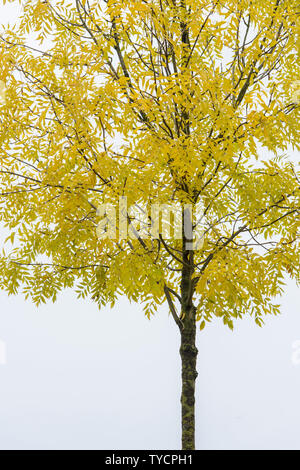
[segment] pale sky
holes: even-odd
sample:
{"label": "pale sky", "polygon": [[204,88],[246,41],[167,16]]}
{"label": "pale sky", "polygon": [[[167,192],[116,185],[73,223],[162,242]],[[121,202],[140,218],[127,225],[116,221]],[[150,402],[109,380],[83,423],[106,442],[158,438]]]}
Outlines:
{"label": "pale sky", "polygon": [[[10,297],[0,291],[0,449],[180,449],[180,380],[179,335],[166,307],[161,308],[156,316],[150,322],[144,317],[141,307],[129,304],[125,298],[112,310],[108,307],[99,312],[93,303],[76,299],[75,293],[66,290],[55,304],[49,304],[38,309],[20,296]],[[300,417],[300,357],[295,348],[299,349],[300,333],[299,289],[290,281],[282,299],[282,316],[269,317],[264,328],[258,328],[250,318],[237,322],[233,333],[216,320],[198,335],[199,358],[198,363],[196,440],[198,449],[300,449],[299,427]],[[9,6],[0,8],[1,23],[5,22],[17,13]],[[6,359],[1,362],[1,352],[5,349]]]}

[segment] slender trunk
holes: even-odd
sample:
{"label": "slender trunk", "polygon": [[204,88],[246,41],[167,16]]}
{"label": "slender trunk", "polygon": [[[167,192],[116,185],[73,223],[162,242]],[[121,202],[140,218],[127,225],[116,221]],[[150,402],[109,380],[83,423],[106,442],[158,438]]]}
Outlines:
{"label": "slender trunk", "polygon": [[187,207],[183,211],[182,215],[183,239],[183,244],[182,248],[183,254],[182,260],[183,262],[181,282],[181,320],[182,324],[180,329],[181,341],[180,353],[182,366],[182,388],[181,401],[182,423],[182,450],[195,450],[195,383],[197,376],[196,364],[197,360],[196,335],[196,310],[193,301],[194,287],[192,278],[194,270],[194,253],[189,244],[193,241],[193,221],[191,209]]}
{"label": "slender trunk", "polygon": [[182,422],[182,450],[195,450],[195,382],[198,374],[196,369],[197,355],[198,351],[196,347],[196,333],[195,316],[194,307],[191,311],[186,313],[184,320],[184,327],[181,331],[181,344],[180,351],[182,366],[182,389],[181,400]]}
{"label": "slender trunk", "polygon": [[[183,265],[182,270],[181,287],[182,327],[180,328],[181,338],[181,344],[180,351],[182,366],[182,388],[181,401],[182,423],[182,450],[195,450],[195,382],[197,377],[196,364],[197,360],[196,335],[196,312],[193,303],[194,286],[192,278],[194,271],[194,261],[193,248],[189,247],[193,240],[193,221],[192,210],[183,208],[182,219],[182,233],[183,237],[182,254]],[[186,70],[189,66],[189,59],[191,52],[189,36],[189,15],[185,0],[180,0],[181,13],[182,51],[182,57]],[[190,135],[190,118],[189,111],[184,105],[182,108],[182,117],[184,126],[183,131],[187,139]],[[183,188],[189,196],[189,182],[184,181]],[[189,162],[189,157],[186,153],[185,157]],[[190,196],[186,199],[191,203]]]}

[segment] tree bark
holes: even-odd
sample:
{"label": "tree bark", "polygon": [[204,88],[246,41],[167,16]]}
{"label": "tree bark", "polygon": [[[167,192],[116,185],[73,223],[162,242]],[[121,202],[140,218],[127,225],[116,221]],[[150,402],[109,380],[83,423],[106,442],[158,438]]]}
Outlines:
{"label": "tree bark", "polygon": [[196,369],[197,355],[198,351],[196,347],[196,334],[195,309],[192,307],[187,313],[186,311],[183,321],[183,327],[181,331],[181,343],[180,352],[182,367],[182,386],[181,403],[182,425],[182,450],[195,450],[195,382],[198,374]]}
{"label": "tree bark", "polygon": [[196,364],[197,360],[196,335],[196,309],[193,304],[194,284],[193,280],[194,266],[194,254],[189,245],[193,240],[193,220],[191,210],[185,207],[182,214],[183,240],[182,250],[183,254],[182,261],[183,263],[181,276],[181,329],[180,327],[181,341],[180,352],[182,368],[182,383],[181,404],[182,426],[182,450],[195,450],[195,383],[197,376]]}

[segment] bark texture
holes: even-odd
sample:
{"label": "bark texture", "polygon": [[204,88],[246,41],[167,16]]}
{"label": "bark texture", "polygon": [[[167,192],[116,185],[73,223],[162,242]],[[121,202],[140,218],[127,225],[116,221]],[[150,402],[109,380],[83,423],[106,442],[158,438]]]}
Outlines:
{"label": "bark texture", "polygon": [[196,364],[198,351],[196,347],[196,310],[193,304],[194,285],[193,276],[194,269],[193,250],[186,249],[187,243],[192,241],[192,229],[186,231],[187,227],[192,227],[192,214],[188,211],[184,211],[183,216],[183,263],[181,283],[181,288],[182,308],[181,315],[182,327],[180,328],[181,340],[180,352],[182,368],[182,387],[181,400],[182,422],[182,450],[195,450],[195,383],[197,376]]}
{"label": "bark texture", "polygon": [[181,332],[181,343],[180,352],[182,367],[182,389],[181,400],[182,422],[182,450],[195,450],[195,382],[198,374],[196,369],[197,355],[198,351],[196,347],[196,336],[195,313],[193,308],[192,311],[186,313],[183,323],[185,324]]}

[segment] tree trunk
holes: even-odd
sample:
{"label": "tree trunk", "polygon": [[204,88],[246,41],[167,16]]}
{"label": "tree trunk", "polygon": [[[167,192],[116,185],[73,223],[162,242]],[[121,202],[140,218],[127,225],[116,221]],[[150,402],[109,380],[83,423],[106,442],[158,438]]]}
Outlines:
{"label": "tree trunk", "polygon": [[186,312],[183,321],[183,327],[181,331],[181,342],[180,353],[182,365],[182,389],[181,400],[182,422],[182,450],[195,450],[195,382],[198,374],[196,369],[197,355],[198,351],[196,347],[196,334],[195,313],[195,309],[192,307],[190,311]]}

